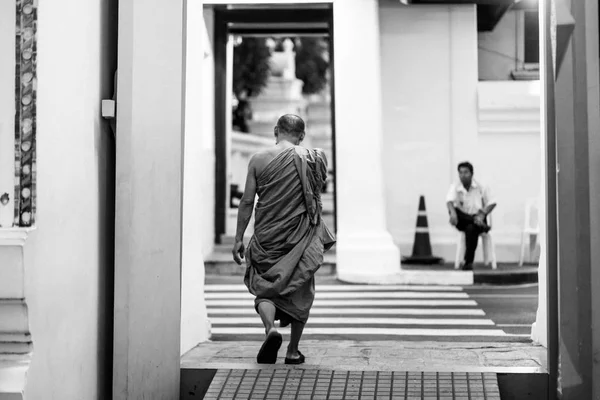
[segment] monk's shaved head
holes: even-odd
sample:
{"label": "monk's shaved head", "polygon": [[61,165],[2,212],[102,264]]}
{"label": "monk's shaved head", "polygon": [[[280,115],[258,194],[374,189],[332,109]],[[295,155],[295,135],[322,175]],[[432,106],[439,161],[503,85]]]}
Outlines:
{"label": "monk's shaved head", "polygon": [[280,134],[286,134],[294,137],[299,138],[304,134],[305,128],[305,124],[301,117],[291,114],[286,114],[281,116],[277,122],[277,129]]}

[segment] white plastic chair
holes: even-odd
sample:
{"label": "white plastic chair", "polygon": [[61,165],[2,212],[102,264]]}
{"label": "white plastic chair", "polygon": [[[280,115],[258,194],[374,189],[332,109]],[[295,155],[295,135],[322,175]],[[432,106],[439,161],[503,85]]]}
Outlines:
{"label": "white plastic chair", "polygon": [[[539,198],[528,198],[526,202],[525,208],[523,229],[521,237],[521,249],[520,253],[519,266],[523,266],[525,255],[525,247],[526,238],[529,243],[529,262],[537,245],[539,234],[539,218],[538,214],[539,208]],[[532,236],[535,239],[532,241]]]}
{"label": "white plastic chair", "polygon": [[[492,237],[491,232],[480,234],[478,240],[481,239],[482,251],[483,251],[484,265],[488,266],[491,264],[492,269],[497,269],[497,262],[495,248]],[[454,269],[459,269],[461,261],[464,257],[464,253],[466,249],[466,240],[465,233],[459,230],[457,241],[455,262]],[[491,215],[490,217],[490,227],[491,225]]]}

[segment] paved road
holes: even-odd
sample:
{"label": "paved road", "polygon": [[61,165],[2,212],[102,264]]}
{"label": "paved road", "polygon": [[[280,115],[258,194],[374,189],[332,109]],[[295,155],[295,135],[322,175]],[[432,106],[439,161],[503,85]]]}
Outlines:
{"label": "paved road", "polygon": [[[396,285],[392,286],[348,285],[326,277],[319,277],[317,284],[317,294],[310,318],[304,332],[304,337],[319,340],[423,340],[450,341],[509,341],[528,342],[531,324],[535,319],[537,304],[537,285],[503,287],[495,286],[416,286]],[[241,340],[262,340],[264,333],[260,319],[253,309],[253,299],[241,281],[241,277],[207,277],[206,294],[209,315],[212,325],[212,340],[218,341]],[[284,335],[289,332],[289,327],[281,330]]]}

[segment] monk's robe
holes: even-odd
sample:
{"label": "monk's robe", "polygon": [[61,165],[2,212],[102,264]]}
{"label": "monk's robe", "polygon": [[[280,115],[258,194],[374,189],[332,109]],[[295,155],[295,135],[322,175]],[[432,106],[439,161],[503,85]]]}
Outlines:
{"label": "monk's robe", "polygon": [[246,251],[246,261],[247,265],[244,281],[250,293],[256,296],[255,307],[258,313],[258,304],[264,301],[272,303],[276,308],[276,320],[280,320],[282,326],[289,324],[293,319],[306,323],[315,296],[314,275],[322,264],[324,251],[329,250],[335,242],[334,236],[321,219],[322,205],[320,194],[327,178],[327,167],[325,159],[318,150],[309,150],[299,146],[295,146],[284,150],[271,161],[257,179],[257,188],[258,200],[255,210],[255,221],[254,232]]}

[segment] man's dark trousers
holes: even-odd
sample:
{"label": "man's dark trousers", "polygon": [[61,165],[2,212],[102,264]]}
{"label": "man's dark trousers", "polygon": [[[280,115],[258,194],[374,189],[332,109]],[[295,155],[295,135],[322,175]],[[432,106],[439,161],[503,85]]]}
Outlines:
{"label": "man's dark trousers", "polygon": [[458,209],[455,210],[458,218],[457,229],[465,233],[465,238],[466,246],[464,258],[465,266],[473,263],[478,243],[479,234],[488,232],[490,228],[487,224],[487,220],[485,221],[485,226],[480,226],[474,223],[474,219],[475,215],[469,215]]}

